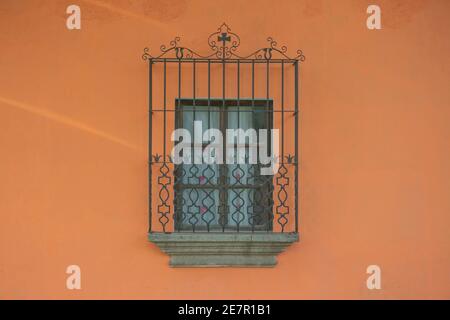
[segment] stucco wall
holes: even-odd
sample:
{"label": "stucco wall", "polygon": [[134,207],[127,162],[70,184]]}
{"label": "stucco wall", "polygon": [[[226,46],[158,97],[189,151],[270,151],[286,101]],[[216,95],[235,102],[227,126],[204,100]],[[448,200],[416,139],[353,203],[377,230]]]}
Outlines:
{"label": "stucco wall", "polygon": [[[132,1],[118,0],[28,1],[2,0],[0,8],[0,298],[450,298],[450,220],[449,129],[450,103],[449,78],[450,26],[448,1],[392,0],[360,1]],[[155,50],[178,34],[185,45],[207,50],[205,40],[224,20],[241,36],[243,52],[261,46],[270,35],[293,50],[301,47],[308,58],[302,68],[302,100],[301,241],[279,257],[279,265],[273,269],[170,269],[167,265],[168,258],[146,240],[148,203],[147,192],[147,66],[140,58],[144,45]],[[82,9],[82,30],[70,31],[65,27],[66,6],[75,3]],[[382,31],[369,31],[366,27],[366,7],[376,3],[382,7]],[[78,264],[82,271],[82,291],[66,290],[66,266]],[[382,290],[366,289],[366,267],[372,264],[380,265],[382,272]]]}

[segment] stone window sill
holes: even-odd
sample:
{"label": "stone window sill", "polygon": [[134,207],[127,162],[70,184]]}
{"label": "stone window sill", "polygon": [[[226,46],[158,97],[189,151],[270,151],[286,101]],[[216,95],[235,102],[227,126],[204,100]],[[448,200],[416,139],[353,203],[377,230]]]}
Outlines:
{"label": "stone window sill", "polygon": [[164,252],[170,256],[170,266],[175,267],[274,267],[277,263],[276,256],[283,251],[294,242],[299,241],[298,233],[268,233],[264,232],[252,233],[180,233],[148,233],[149,240],[154,243]]}

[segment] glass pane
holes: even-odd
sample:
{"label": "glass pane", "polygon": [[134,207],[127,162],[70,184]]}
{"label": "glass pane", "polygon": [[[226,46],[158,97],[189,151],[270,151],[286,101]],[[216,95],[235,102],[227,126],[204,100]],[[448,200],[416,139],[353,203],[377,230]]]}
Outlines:
{"label": "glass pane", "polygon": [[[230,215],[228,221],[229,225],[241,229],[261,229],[261,227],[267,228],[267,216],[270,209],[268,202],[264,200],[270,195],[267,193],[270,182],[266,179],[261,182],[258,165],[248,163],[250,154],[248,150],[250,139],[246,137],[244,145],[237,144],[233,146],[228,143],[227,148],[235,148],[234,164],[229,164],[227,170],[231,188],[228,192],[228,205],[230,209]],[[230,107],[228,114],[228,128],[233,129],[242,129],[245,131],[249,129],[255,129],[257,138],[259,142],[259,129],[270,129],[270,121],[271,113],[266,112],[267,107],[254,107],[252,112],[248,112],[253,108],[248,106],[241,106],[240,111],[244,110],[244,112],[238,112],[238,107]],[[238,151],[244,149],[246,160],[244,164],[241,162],[237,163]],[[259,187],[255,184],[259,183]],[[231,141],[226,142],[231,144]]]}
{"label": "glass pane", "polygon": [[268,120],[271,113],[266,111],[267,107],[256,106],[252,108],[251,106],[241,106],[240,108],[236,107],[228,107],[228,129],[235,129],[240,128],[246,130],[252,128],[256,130],[269,128]]}
{"label": "glass pane", "polygon": [[[195,106],[195,113],[193,105],[183,107],[183,127],[190,132],[192,141],[194,138],[193,131],[194,133],[194,121],[202,121],[202,135],[210,128],[219,128],[219,112],[214,112],[219,109],[216,107],[210,107],[210,113],[207,106]],[[182,166],[186,174],[182,177],[182,183],[185,184],[195,185],[210,184],[217,184],[218,175],[218,165],[212,164],[213,165],[203,164],[183,164]],[[208,141],[204,141],[204,145],[208,143]],[[204,149],[202,146],[202,153]]]}
{"label": "glass pane", "polygon": [[196,106],[194,111],[194,107],[190,106],[183,106],[181,108],[183,116],[183,128],[187,129],[192,135],[193,133],[194,120],[202,122],[202,135],[208,128],[219,128],[219,124],[220,114],[218,107],[209,107],[210,113],[207,106]]}

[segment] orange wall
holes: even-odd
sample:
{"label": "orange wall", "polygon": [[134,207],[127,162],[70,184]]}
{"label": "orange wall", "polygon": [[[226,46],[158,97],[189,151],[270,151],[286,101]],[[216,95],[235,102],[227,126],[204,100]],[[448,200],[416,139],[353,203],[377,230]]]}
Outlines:
{"label": "orange wall", "polygon": [[[449,141],[450,93],[448,89],[450,41],[449,1],[394,0],[300,1],[133,1],[117,0],[30,1],[1,0],[0,8],[0,298],[386,298],[450,298],[450,202]],[[154,51],[178,34],[186,46],[207,50],[206,39],[224,20],[241,36],[243,53],[265,44],[269,34],[292,50],[302,48],[308,58],[302,68],[302,163],[301,240],[279,257],[279,265],[272,269],[172,269],[167,266],[168,257],[146,240],[147,218],[147,65],[139,59],[145,45]],[[82,8],[82,30],[70,31],[65,28],[66,6],[75,3]],[[67,291],[65,268],[71,264],[80,265],[82,272],[82,291]],[[365,25],[368,4],[379,4],[382,9],[382,31],[369,31]],[[375,263],[382,268],[382,290],[369,291],[366,287],[366,267]]]}

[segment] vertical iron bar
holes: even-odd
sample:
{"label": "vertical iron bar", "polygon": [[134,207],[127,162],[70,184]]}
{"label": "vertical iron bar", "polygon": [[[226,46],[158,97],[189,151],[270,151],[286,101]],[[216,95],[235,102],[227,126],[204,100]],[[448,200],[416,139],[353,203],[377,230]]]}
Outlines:
{"label": "vertical iron bar", "polygon": [[211,83],[210,74],[210,70],[211,64],[209,59],[208,61],[208,129],[210,129],[210,114],[211,96]]}
{"label": "vertical iron bar", "polygon": [[298,168],[299,164],[298,151],[298,142],[299,144],[298,137],[298,102],[299,98],[298,87],[299,83],[298,74],[298,61],[295,61],[294,65],[295,67],[295,131],[294,135],[295,135],[294,139],[295,143],[295,166],[294,164],[295,170],[295,232],[298,232],[298,213],[299,209],[298,204],[298,183],[299,185],[298,178]]}
{"label": "vertical iron bar", "polygon": [[[272,126],[271,124],[269,111],[270,111],[269,107],[270,87],[270,62],[271,61],[267,60],[266,67],[266,122],[269,130]],[[269,194],[272,192],[271,186],[274,182],[270,181],[269,187],[268,193],[269,191],[268,198],[268,215],[267,228],[267,232],[270,232],[271,230],[273,211],[272,213],[273,207],[272,203],[273,199],[273,194]],[[267,150],[269,150],[269,154],[273,153],[272,152],[272,146],[271,141],[272,143],[271,135],[268,135],[268,140],[270,140],[265,142],[269,144]]]}
{"label": "vertical iron bar", "polygon": [[[225,51],[225,39],[223,45],[222,68],[222,111],[220,114],[222,123],[227,123],[228,113],[228,108],[225,114],[225,104],[226,86]],[[222,157],[223,159],[223,171],[221,175],[222,176],[222,180],[223,188],[225,185],[228,178],[224,175],[228,173],[228,168],[226,162],[226,156],[227,144],[228,142],[226,138],[226,133],[223,145]],[[228,188],[224,188],[223,195],[224,200],[223,202],[224,208],[227,208],[228,202]],[[223,134],[226,132],[226,126],[224,126]],[[223,233],[225,230],[225,222],[222,227],[223,227]],[[226,220],[228,223],[228,211],[227,213]]]}
{"label": "vertical iron bar", "polygon": [[269,74],[270,66],[269,61],[268,59],[266,66],[266,103],[267,111],[269,111],[268,106],[269,108],[269,94],[270,96],[269,89],[270,89],[269,84],[270,77]]}
{"label": "vertical iron bar", "polygon": [[[181,108],[181,61],[179,58],[178,65],[178,92],[177,111],[176,115],[178,115],[178,120],[181,125],[180,127],[184,127],[184,120],[183,111]],[[179,218],[180,224],[180,231],[182,228],[183,213],[180,214],[181,217],[177,217],[177,221]],[[184,190],[183,192],[182,188],[177,196],[181,196],[181,200],[182,199],[184,195]],[[184,170],[183,166],[185,165],[182,163],[178,165],[181,166],[182,170]],[[177,212],[180,212],[184,209],[182,208]],[[181,201],[177,199],[177,201]]]}
{"label": "vertical iron bar", "polygon": [[[266,117],[267,125],[269,125],[270,121],[270,116],[269,112],[270,110],[269,106],[270,88],[269,82],[270,78],[270,74],[269,73],[270,67],[269,60],[267,60],[266,69]],[[269,145],[270,147],[267,149],[271,150],[271,145],[270,143]],[[271,129],[270,127],[269,129]]]}
{"label": "vertical iron bar", "polygon": [[179,60],[178,65],[178,98],[177,105],[178,109],[181,114],[180,116],[182,120],[183,123],[183,110],[181,110],[181,60]]}
{"label": "vertical iron bar", "polygon": [[[237,128],[240,129],[240,62],[241,61],[237,60],[237,112]],[[239,158],[239,153],[240,145],[239,147],[240,137],[240,131],[238,131],[237,140],[237,147],[235,151],[236,152],[235,154],[236,158],[237,168],[240,168],[239,161],[238,156]],[[241,207],[243,208],[245,203],[244,199]],[[239,233],[239,223],[237,226],[237,230]],[[241,193],[239,190],[239,197]],[[239,207],[239,212],[241,213],[240,209]]]}
{"label": "vertical iron bar", "polygon": [[153,62],[152,59],[149,59],[149,94],[148,98],[149,116],[148,147],[149,167],[148,171],[149,187],[149,228],[148,233],[152,232],[152,161],[152,105],[152,66]]}
{"label": "vertical iron bar", "polygon": [[[211,69],[210,71],[211,63],[209,59],[208,60],[208,67],[207,65],[208,73],[207,77],[208,83],[207,88],[208,94],[207,92],[208,97],[207,100],[208,100],[207,104],[208,114],[208,126],[207,130],[211,129],[211,112],[210,108],[211,104],[211,79],[210,75]],[[219,215],[220,216],[219,210],[219,206],[216,205],[216,211]],[[210,225],[208,223],[207,227],[209,233],[209,231]],[[211,137],[211,136],[209,134],[208,139],[209,141]],[[214,177],[216,173],[214,170]],[[214,203],[216,202],[214,197]],[[210,165],[208,164],[207,166],[209,167]]]}
{"label": "vertical iron bar", "polygon": [[[166,59],[164,59],[163,72],[163,110],[164,108],[163,115],[163,166],[167,165],[166,164],[166,133],[167,129],[166,125],[167,119],[167,103],[166,99],[167,93],[166,95],[167,85],[167,80],[166,76],[167,66]],[[164,233],[165,231],[165,224],[163,227]]]}
{"label": "vertical iron bar", "polygon": [[195,126],[194,128],[196,117],[196,107],[195,109],[196,103],[196,96],[195,92],[196,84],[196,64],[194,59],[193,62],[193,116],[192,135],[193,139],[192,150],[192,163],[195,167],[195,149],[196,151],[195,144]]}
{"label": "vertical iron bar", "polygon": [[[196,79],[196,64],[194,59],[193,61],[193,92],[193,113],[192,134],[193,139],[192,144],[192,149],[191,153],[192,159],[191,165],[196,169],[193,171],[197,173],[194,175],[191,170],[191,173],[195,181],[196,180],[198,171],[195,171],[198,169],[196,163],[195,159],[196,153],[196,147],[195,142],[196,144],[195,131],[196,110],[195,105],[196,107],[196,100],[195,102],[196,97],[195,93]],[[193,225],[193,232],[195,232],[195,229],[197,222]],[[199,191],[197,189],[195,192],[198,197],[198,195]],[[199,209],[199,213],[201,216],[201,213]]]}
{"label": "vertical iron bar", "polygon": [[194,59],[193,64],[193,101],[195,107],[196,93],[196,63]]}
{"label": "vertical iron bar", "polygon": [[238,111],[237,118],[237,127],[239,130],[240,122],[240,62],[241,61],[237,60],[237,107]]}
{"label": "vertical iron bar", "polygon": [[[252,60],[251,77],[252,78],[251,91],[252,98],[251,103],[252,109],[251,107],[252,113],[252,117],[254,116],[255,106],[255,62],[253,58]],[[259,156],[260,155],[257,155],[257,159]],[[259,151],[258,152],[259,154]]]}
{"label": "vertical iron bar", "polygon": [[283,164],[284,162],[284,60],[282,60],[281,65],[281,109],[282,107],[281,116],[281,127],[282,132],[281,137],[281,160]]}
{"label": "vertical iron bar", "polygon": [[[255,63],[254,59],[252,59],[251,70],[251,77],[252,81],[251,86],[251,93],[252,97],[251,102],[251,107],[252,117],[254,117],[255,105]],[[255,228],[255,218],[253,215],[253,219],[252,232],[254,232]],[[257,159],[257,163],[258,163],[259,155],[259,143],[258,145]],[[255,211],[255,206],[253,203],[253,214]],[[262,211],[259,215],[259,219],[263,213]],[[259,142],[259,132],[257,135],[258,139],[258,143]],[[258,169],[260,167],[258,164]],[[257,191],[255,190],[255,192],[259,192]]]}
{"label": "vertical iron bar", "polygon": [[223,60],[222,65],[222,105],[224,109],[225,107],[225,103],[226,81],[225,83],[226,79],[225,62],[225,60]]}
{"label": "vertical iron bar", "polygon": [[254,60],[252,60],[252,87],[251,85],[252,91],[252,113],[254,112],[255,100],[254,102],[255,96],[255,64]]}
{"label": "vertical iron bar", "polygon": [[164,96],[163,99],[164,106],[163,104],[164,111],[163,116],[163,144],[163,162],[167,161],[166,160],[166,122],[167,112],[166,93],[166,87],[167,89],[166,81],[166,59],[164,59],[164,68],[163,83],[164,81],[163,88],[164,92],[163,95]]}

